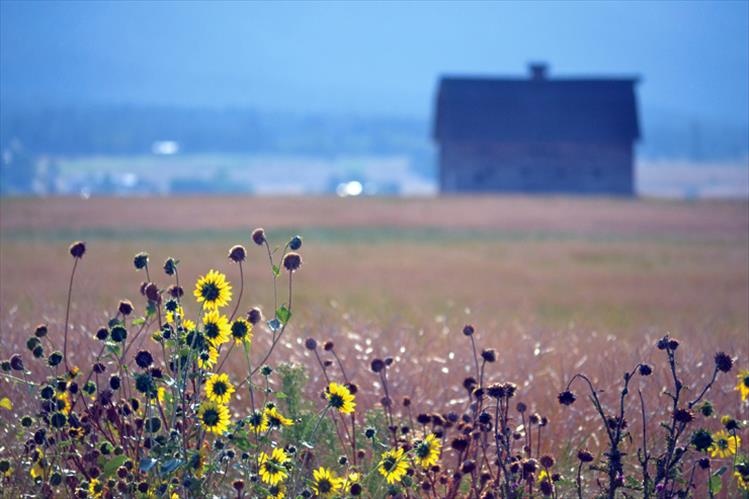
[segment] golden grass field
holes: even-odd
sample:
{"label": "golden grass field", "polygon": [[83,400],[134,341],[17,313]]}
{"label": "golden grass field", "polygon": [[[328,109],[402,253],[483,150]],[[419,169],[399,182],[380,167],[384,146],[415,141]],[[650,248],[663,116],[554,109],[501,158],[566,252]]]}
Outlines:
{"label": "golden grass field", "polygon": [[[301,344],[308,335],[321,340],[332,338],[358,384],[368,389],[377,379],[366,369],[372,356],[396,355],[394,384],[397,396],[411,395],[417,407],[430,410],[465,404],[460,382],[471,367],[467,341],[460,332],[465,322],[476,325],[480,345],[497,349],[500,357],[489,378],[516,382],[533,409],[551,417],[553,432],[569,432],[570,438],[556,445],[598,445],[585,426],[593,415],[579,405],[562,414],[555,397],[575,371],[585,371],[606,387],[618,383],[622,373],[640,361],[664,365],[653,342],[668,332],[682,340],[686,365],[708,376],[714,352],[722,349],[738,357],[739,368],[749,367],[749,205],[743,201],[700,202],[514,197],[460,197],[439,199],[238,198],[78,199],[3,199],[0,203],[0,358],[20,348],[38,321],[61,329],[71,260],[66,248],[72,240],[85,239],[89,248],[79,267],[73,298],[74,360],[86,362],[93,331],[113,314],[119,299],[128,298],[142,308],[138,287],[144,276],[132,267],[132,256],[139,251],[150,252],[152,276],[163,288],[172,282],[159,269],[168,255],[180,259],[180,274],[189,289],[198,275],[214,267],[226,273],[236,287],[238,268],[225,257],[229,248],[239,242],[248,248],[244,310],[254,305],[272,309],[271,277],[265,253],[249,240],[251,229],[261,225],[278,245],[297,232],[304,236],[304,266],[295,278],[294,316],[285,342],[272,360],[299,360],[308,355]],[[738,409],[734,375],[721,382],[713,400]],[[665,406],[658,384],[666,381],[664,372],[658,371],[644,391],[652,408]],[[262,331],[256,331],[256,341],[266,341]],[[238,375],[241,365],[229,365]]]}

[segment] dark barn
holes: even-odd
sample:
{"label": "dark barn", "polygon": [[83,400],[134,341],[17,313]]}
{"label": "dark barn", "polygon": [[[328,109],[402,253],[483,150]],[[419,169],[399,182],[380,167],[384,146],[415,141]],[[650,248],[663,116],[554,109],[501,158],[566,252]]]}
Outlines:
{"label": "dark barn", "polygon": [[640,137],[635,92],[636,78],[548,78],[545,64],[532,64],[529,78],[496,78],[445,77],[441,79],[437,97],[434,136],[439,148],[440,190],[444,193],[477,192],[537,193],[559,193],[630,196],[634,194],[634,143]]}

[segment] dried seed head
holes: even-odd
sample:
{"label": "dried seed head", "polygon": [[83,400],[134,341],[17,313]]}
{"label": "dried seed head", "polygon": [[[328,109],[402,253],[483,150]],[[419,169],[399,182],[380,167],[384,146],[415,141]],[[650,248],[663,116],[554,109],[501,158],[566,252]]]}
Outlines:
{"label": "dried seed head", "polygon": [[21,356],[18,354],[13,354],[10,359],[10,365],[13,370],[22,371],[24,370],[24,365]]}
{"label": "dried seed head", "polygon": [[302,237],[298,235],[294,235],[289,242],[289,247],[292,251],[296,251],[300,249],[302,245]]}
{"label": "dried seed head", "polygon": [[329,340],[325,342],[323,347],[325,351],[332,351],[334,348],[334,343],[331,341]]}
{"label": "dried seed head", "polygon": [[245,248],[241,245],[234,245],[230,250],[228,256],[229,259],[236,263],[244,262],[246,258],[246,252]]}
{"label": "dried seed head", "polygon": [[151,301],[159,304],[161,300],[161,296],[157,285],[153,283],[148,283],[145,288],[144,291],[145,296]]}
{"label": "dried seed head", "polygon": [[305,340],[305,347],[310,350],[315,350],[317,347],[317,343],[315,339],[310,337]]}
{"label": "dried seed head", "polygon": [[730,372],[733,366],[733,361],[731,357],[727,354],[723,352],[718,352],[714,358],[716,368],[720,371],[725,373]]}
{"label": "dried seed head", "polygon": [[253,307],[247,314],[247,318],[248,320],[253,326],[259,323],[262,319],[262,314],[260,309],[256,307]]}
{"label": "dried seed head", "polygon": [[675,351],[679,346],[679,341],[675,339],[669,339],[668,344],[668,348],[673,351]]}
{"label": "dried seed head", "polygon": [[41,338],[46,336],[48,332],[47,326],[45,324],[41,324],[36,327],[34,334],[37,338]]}
{"label": "dried seed head", "polygon": [[527,405],[523,402],[518,402],[516,406],[517,411],[522,414],[523,413],[525,413],[527,409]]}
{"label": "dried seed head", "polygon": [[496,351],[493,349],[485,349],[481,352],[481,356],[483,360],[487,362],[492,363],[496,361]]}
{"label": "dried seed head", "polygon": [[560,404],[568,406],[574,403],[576,399],[575,395],[574,395],[571,391],[567,390],[562,392],[558,395],[558,400]]}
{"label": "dried seed head", "polygon": [[550,468],[554,466],[555,462],[555,459],[550,455],[545,455],[540,458],[540,462],[543,468]]}
{"label": "dried seed head", "polygon": [[577,457],[581,462],[586,463],[592,462],[594,458],[591,452],[586,449],[582,449],[577,452]]}
{"label": "dried seed head", "polygon": [[144,252],[140,252],[135,255],[133,261],[134,267],[138,270],[145,268],[148,264],[149,257],[148,253]]}
{"label": "dried seed head", "polygon": [[85,254],[86,250],[86,243],[82,241],[78,241],[74,243],[69,247],[70,254],[75,258],[80,259]]}
{"label": "dried seed head", "polygon": [[473,326],[471,325],[465,325],[463,329],[463,334],[466,336],[471,336],[474,334],[475,330]]}
{"label": "dried seed head", "polygon": [[382,359],[376,358],[371,361],[371,369],[373,372],[378,373],[382,371],[386,367],[384,362]]}
{"label": "dried seed head", "polygon": [[142,350],[137,353],[135,357],[136,364],[140,367],[144,369],[148,368],[153,362],[153,358],[149,351]]}
{"label": "dried seed head", "polygon": [[118,309],[119,313],[125,316],[129,315],[133,310],[134,308],[132,303],[128,300],[122,300],[119,302]]}
{"label": "dried seed head", "polygon": [[410,407],[411,403],[411,398],[407,396],[404,396],[402,401],[402,405],[405,407]]}
{"label": "dried seed head", "polygon": [[643,376],[648,376],[652,374],[652,368],[650,365],[646,364],[640,364],[638,370],[640,375]]}
{"label": "dried seed head", "polygon": [[682,408],[675,411],[673,416],[676,421],[680,423],[687,424],[694,420],[694,416],[691,410],[686,409]]}
{"label": "dried seed head", "polygon": [[265,233],[263,228],[257,228],[252,231],[251,236],[252,239],[255,244],[260,245],[264,244],[266,240]]}
{"label": "dried seed head", "polygon": [[283,265],[286,270],[290,272],[297,271],[301,267],[302,263],[302,259],[299,254],[294,252],[290,252],[285,255],[283,259]]}
{"label": "dried seed head", "polygon": [[503,398],[505,394],[503,385],[499,383],[493,383],[487,387],[487,392],[490,397],[497,399]]}

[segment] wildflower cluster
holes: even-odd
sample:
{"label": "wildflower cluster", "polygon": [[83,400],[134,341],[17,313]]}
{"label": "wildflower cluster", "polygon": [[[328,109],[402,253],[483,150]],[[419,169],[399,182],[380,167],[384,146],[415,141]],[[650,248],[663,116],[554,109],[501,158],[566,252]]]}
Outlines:
{"label": "wildflower cluster", "polygon": [[[602,455],[567,440],[552,429],[553,422],[523,397],[522,388],[497,374],[506,353],[479,347],[477,329],[467,324],[458,335],[470,359],[459,397],[445,411],[426,400],[423,412],[409,396],[396,401],[397,384],[392,384],[398,358],[372,358],[367,369],[351,370],[333,341],[297,340],[319,371],[323,384],[310,399],[302,393],[309,374],[304,367],[270,362],[291,321],[294,277],[302,270],[302,237],[294,236],[283,247],[273,247],[263,229],[256,229],[248,236],[270,268],[272,312],[265,315],[259,306],[242,310],[248,252],[241,244],[229,248],[227,261],[234,274],[210,269],[184,291],[178,259],[165,260],[161,278],[153,273],[148,253],[140,252],[131,260],[135,271],[145,276],[136,301],[122,300],[93,335],[95,354],[79,369],[69,341],[71,301],[75,274],[85,255],[87,246],[81,241],[69,247],[73,260],[63,332],[56,334],[46,323],[36,327],[25,343],[30,354],[14,353],[0,364],[3,387],[10,388],[0,396],[0,414],[12,438],[0,447],[0,485],[7,496],[180,498],[195,497],[446,497],[494,498],[635,496],[666,498],[695,496],[702,490],[714,497],[730,479],[730,488],[749,496],[749,457],[741,453],[743,422],[738,414],[719,417],[707,397],[719,377],[734,371],[734,358],[722,352],[715,355],[710,380],[699,390],[685,381],[677,360],[678,341],[666,336],[658,342],[671,385],[662,393],[671,410],[653,438],[642,392],[646,378],[656,378],[653,366],[641,362],[623,376],[623,387],[611,402],[586,374],[575,374],[557,398],[565,408],[579,402],[574,387],[584,385],[605,438],[606,450]],[[636,439],[627,417],[629,394],[637,378],[642,436]],[[744,405],[749,397],[749,371],[742,370],[734,389]],[[562,439],[573,452],[554,456]],[[359,386],[373,386],[365,398]]]}

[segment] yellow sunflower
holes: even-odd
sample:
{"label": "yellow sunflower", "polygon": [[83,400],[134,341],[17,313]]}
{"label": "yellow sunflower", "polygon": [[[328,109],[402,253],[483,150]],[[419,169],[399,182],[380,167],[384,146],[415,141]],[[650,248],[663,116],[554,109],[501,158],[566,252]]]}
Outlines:
{"label": "yellow sunflower", "polygon": [[235,390],[234,386],[231,383],[227,374],[223,373],[210,376],[206,382],[205,389],[206,397],[210,400],[214,401],[220,404],[228,404],[232,394]]}
{"label": "yellow sunflower", "polygon": [[202,402],[198,410],[198,418],[201,424],[206,430],[218,435],[226,431],[227,431],[230,418],[228,407],[209,400]]}
{"label": "yellow sunflower", "polygon": [[213,346],[216,347],[228,341],[230,334],[230,329],[227,317],[218,313],[219,312],[214,310],[205,314],[203,318],[203,323],[204,335]]}
{"label": "yellow sunflower", "polygon": [[358,482],[361,478],[361,473],[353,471],[349,473],[344,480],[342,488],[345,493],[349,493],[351,487],[354,483]]}
{"label": "yellow sunflower", "polygon": [[104,490],[104,485],[97,479],[92,479],[89,483],[89,496],[94,498],[98,498],[102,497]]}
{"label": "yellow sunflower", "polygon": [[265,413],[255,410],[247,419],[247,423],[252,430],[256,433],[261,433],[267,431],[269,427],[268,419]]}
{"label": "yellow sunflower", "polygon": [[320,466],[318,469],[313,471],[313,475],[314,479],[312,484],[312,488],[316,495],[320,497],[328,497],[332,495],[336,492],[341,489],[343,479],[335,477],[335,474],[330,470]]}
{"label": "yellow sunflower", "polygon": [[59,410],[64,414],[68,415],[70,413],[72,406],[69,391],[64,392],[59,394],[56,397],[58,401],[62,401],[58,405]]}
{"label": "yellow sunflower", "polygon": [[414,451],[415,461],[425,469],[435,465],[439,459],[441,447],[442,445],[435,435],[430,433],[424,439],[417,442],[414,447]]}
{"label": "yellow sunflower", "polygon": [[279,428],[282,426],[292,426],[294,422],[290,419],[285,417],[279,412],[275,406],[267,407],[264,411],[269,426],[273,428]]}
{"label": "yellow sunflower", "polygon": [[329,406],[337,410],[342,413],[347,414],[353,413],[356,405],[354,401],[355,397],[346,386],[333,382],[328,387],[326,396],[328,401]]}
{"label": "yellow sunflower", "polygon": [[246,319],[242,318],[237,318],[231,325],[230,329],[232,338],[235,340],[236,344],[240,344],[244,342],[250,343],[253,337],[252,330],[252,325]]}
{"label": "yellow sunflower", "polygon": [[738,372],[737,376],[739,380],[736,386],[736,390],[740,392],[741,400],[743,401],[749,398],[749,369]]}
{"label": "yellow sunflower", "polygon": [[396,449],[392,449],[382,454],[378,467],[380,474],[384,476],[388,484],[393,484],[400,481],[406,474],[408,470],[408,465],[405,458],[403,448],[398,448]]}
{"label": "yellow sunflower", "polygon": [[220,307],[225,307],[232,298],[231,287],[225,275],[214,270],[210,270],[207,275],[201,276],[198,280],[194,291],[194,295],[199,303],[203,303],[203,310],[216,310]]}
{"label": "yellow sunflower", "polygon": [[736,454],[736,452],[740,445],[741,439],[736,435],[731,435],[723,429],[712,435],[713,443],[707,450],[711,453],[711,457],[726,458]]}
{"label": "yellow sunflower", "polygon": [[178,318],[184,318],[184,312],[183,307],[179,306],[173,311],[166,311],[166,322],[169,324],[174,324]]}
{"label": "yellow sunflower", "polygon": [[264,452],[261,452],[259,459],[260,466],[259,471],[262,481],[273,486],[284,480],[288,477],[288,471],[283,465],[289,461],[289,458],[283,449],[274,448],[270,456]]}
{"label": "yellow sunflower", "polygon": [[210,346],[207,351],[201,353],[198,357],[197,363],[199,368],[204,369],[208,369],[213,367],[216,363],[218,359],[219,354],[217,349],[212,346]]}

